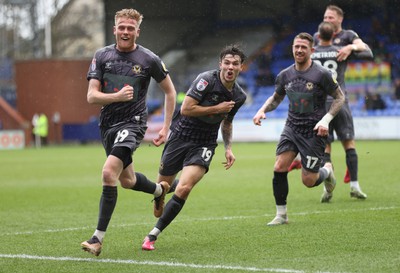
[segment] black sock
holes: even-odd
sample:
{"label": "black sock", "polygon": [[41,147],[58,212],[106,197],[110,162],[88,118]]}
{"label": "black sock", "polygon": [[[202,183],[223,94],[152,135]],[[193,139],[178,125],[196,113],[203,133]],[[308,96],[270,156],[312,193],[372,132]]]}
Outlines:
{"label": "black sock", "polygon": [[276,205],[286,205],[287,199],[286,201],[289,192],[288,181],[287,176],[288,172],[274,172],[273,183],[273,191],[275,199]]}
{"label": "black sock", "polygon": [[175,218],[179,213],[183,207],[185,203],[185,200],[178,197],[174,194],[165,206],[164,211],[162,215],[159,219],[155,226],[157,228],[161,231],[163,231]]}
{"label": "black sock", "polygon": [[355,149],[350,149],[346,150],[346,160],[347,168],[348,168],[351,180],[352,181],[358,181],[358,156]]}
{"label": "black sock", "polygon": [[136,172],[135,174],[136,176],[136,183],[132,190],[145,192],[151,194],[152,194],[155,192],[156,188],[156,184],[147,179],[147,177],[141,173]]}
{"label": "black sock", "polygon": [[168,193],[172,193],[176,191],[175,190],[179,182],[179,180],[177,179],[175,179],[170,187],[170,189]]}
{"label": "black sock", "polygon": [[106,231],[107,228],[109,223],[117,201],[117,187],[105,186],[103,186],[103,190],[100,201],[99,208],[99,216],[98,221],[97,230],[104,231]]}

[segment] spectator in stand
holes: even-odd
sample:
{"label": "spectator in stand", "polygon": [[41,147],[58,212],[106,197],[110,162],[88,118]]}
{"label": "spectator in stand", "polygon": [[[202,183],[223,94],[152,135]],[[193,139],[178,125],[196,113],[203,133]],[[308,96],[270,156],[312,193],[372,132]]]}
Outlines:
{"label": "spectator in stand", "polygon": [[399,101],[400,99],[400,61],[397,55],[393,53],[391,55],[390,53],[391,65],[391,69],[392,79],[394,91],[394,98]]}
{"label": "spectator in stand", "polygon": [[400,101],[400,78],[396,78],[394,81],[394,85],[395,91],[394,90],[395,99],[398,101]]}
{"label": "spectator in stand", "polygon": [[367,110],[381,110],[386,109],[386,104],[382,97],[379,93],[367,93],[366,97],[365,98],[365,106]]}
{"label": "spectator in stand", "polygon": [[263,50],[261,50],[259,55],[258,55],[256,59],[257,69],[257,73],[255,77],[257,87],[268,86],[274,85],[274,82],[275,78],[271,70],[271,57]]}
{"label": "spectator in stand", "polygon": [[33,130],[33,134],[35,142],[35,145],[38,149],[39,147],[47,145],[48,129],[48,120],[46,115],[43,112],[38,115],[36,114],[34,115],[32,120]]}
{"label": "spectator in stand", "polygon": [[273,86],[274,84],[275,78],[270,68],[266,68],[264,69],[260,69],[259,68],[258,73],[255,78],[256,80],[256,84],[258,88],[265,86]]}

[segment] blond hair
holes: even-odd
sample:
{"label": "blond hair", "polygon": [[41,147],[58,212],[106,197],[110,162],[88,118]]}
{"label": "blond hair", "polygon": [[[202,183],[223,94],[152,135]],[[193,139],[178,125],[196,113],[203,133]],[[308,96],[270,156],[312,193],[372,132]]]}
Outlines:
{"label": "blond hair", "polygon": [[115,17],[115,26],[117,23],[117,19],[122,18],[127,18],[132,19],[137,21],[139,27],[144,17],[143,16],[141,13],[134,9],[123,9],[121,10],[116,12]]}

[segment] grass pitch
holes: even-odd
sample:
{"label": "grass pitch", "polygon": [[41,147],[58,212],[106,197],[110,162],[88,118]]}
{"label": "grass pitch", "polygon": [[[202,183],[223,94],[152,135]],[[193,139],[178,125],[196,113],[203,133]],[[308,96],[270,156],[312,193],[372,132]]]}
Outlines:
{"label": "grass pitch", "polygon": [[[145,252],[141,250],[142,240],[157,221],[152,214],[152,196],[119,188],[118,203],[105,238],[102,255],[95,257],[81,250],[80,243],[91,236],[96,226],[99,200],[101,192],[101,169],[106,157],[100,145],[46,147],[39,150],[31,149],[0,152],[0,272],[175,272],[375,272],[400,272],[400,206],[399,195],[400,191],[398,156],[399,141],[357,141],[357,148],[359,159],[359,179],[362,189],[369,195],[366,201],[351,199],[349,195],[349,185],[342,182],[345,171],[345,155],[339,143],[334,143],[332,157],[338,182],[332,202],[324,205],[319,202],[323,186],[309,189],[302,185],[299,170],[289,173],[290,192],[288,199],[289,225],[268,228],[265,224],[275,216],[275,207],[272,192],[272,173],[275,156],[275,143],[234,143],[233,150],[237,160],[234,166],[227,172],[223,167],[224,156],[223,145],[219,146],[209,172],[193,191],[179,216],[158,238],[155,251]],[[155,180],[162,147],[158,148],[144,143],[134,154],[135,169],[146,174],[149,179]]]}

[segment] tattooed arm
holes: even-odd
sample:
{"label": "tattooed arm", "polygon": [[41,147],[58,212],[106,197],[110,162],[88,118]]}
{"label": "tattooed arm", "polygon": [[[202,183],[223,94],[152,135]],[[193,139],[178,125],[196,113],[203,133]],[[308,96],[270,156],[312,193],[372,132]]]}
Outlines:
{"label": "tattooed arm", "polygon": [[235,161],[235,157],[232,152],[231,145],[232,147],[232,130],[233,126],[231,122],[226,119],[224,119],[221,124],[221,129],[223,141],[224,142],[225,154],[226,161],[221,164],[224,164],[225,169],[229,169],[233,164]]}
{"label": "tattooed arm", "polygon": [[253,118],[253,123],[256,125],[261,126],[261,119],[265,119],[266,117],[265,113],[268,112],[275,110],[285,97],[284,95],[279,95],[278,93],[274,92],[274,94],[267,99],[263,105],[258,111]]}
{"label": "tattooed arm", "polygon": [[339,86],[331,95],[334,99],[334,100],[328,112],[329,113],[333,116],[337,116],[336,115],[342,107],[345,101],[345,97],[343,92]]}
{"label": "tattooed arm", "polygon": [[322,136],[327,136],[329,131],[329,124],[330,122],[336,115],[342,107],[345,101],[345,97],[340,87],[338,87],[331,95],[334,99],[330,108],[327,114],[318,122],[314,128],[315,131],[317,131],[317,135]]}

